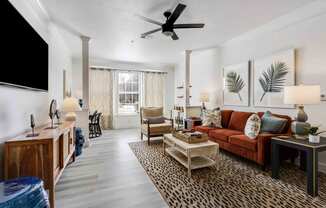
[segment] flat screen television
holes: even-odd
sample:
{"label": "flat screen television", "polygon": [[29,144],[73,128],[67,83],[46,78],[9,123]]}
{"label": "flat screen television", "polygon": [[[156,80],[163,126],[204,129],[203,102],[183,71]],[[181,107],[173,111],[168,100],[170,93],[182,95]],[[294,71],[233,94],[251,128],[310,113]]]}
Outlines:
{"label": "flat screen television", "polygon": [[0,7],[0,12],[2,27],[0,34],[1,40],[1,46],[0,64],[1,68],[0,79],[0,84],[10,86],[35,90],[48,91],[48,44],[42,38],[8,0],[1,0]]}

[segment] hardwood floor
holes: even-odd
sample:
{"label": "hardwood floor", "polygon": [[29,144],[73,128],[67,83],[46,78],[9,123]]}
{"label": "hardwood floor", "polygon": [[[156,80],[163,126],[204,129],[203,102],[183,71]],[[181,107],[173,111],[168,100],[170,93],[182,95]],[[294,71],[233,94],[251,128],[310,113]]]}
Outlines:
{"label": "hardwood floor", "polygon": [[127,130],[120,130],[104,131],[102,137],[91,140],[92,144],[90,148],[84,150],[82,156],[78,157],[76,162],[67,167],[56,187],[56,207],[61,208],[81,208],[120,207],[118,208],[128,207],[157,208],[168,207],[158,191],[128,146],[128,142],[141,140],[139,130],[135,129],[129,129]]}

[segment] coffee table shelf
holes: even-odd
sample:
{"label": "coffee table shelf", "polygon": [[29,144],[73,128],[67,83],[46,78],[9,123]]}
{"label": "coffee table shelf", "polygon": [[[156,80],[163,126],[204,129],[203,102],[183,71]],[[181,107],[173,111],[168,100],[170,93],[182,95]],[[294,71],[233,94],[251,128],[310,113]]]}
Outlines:
{"label": "coffee table shelf", "polygon": [[188,176],[191,177],[191,170],[212,166],[216,165],[219,150],[219,146],[217,143],[210,141],[192,144],[187,143],[176,138],[171,134],[165,134],[163,138],[163,147],[164,153],[166,153],[172,157],[181,164],[188,169]]}
{"label": "coffee table shelf", "polygon": [[191,157],[191,167],[188,166],[188,158],[178,150],[177,149],[172,147],[169,147],[164,150],[168,153],[168,154],[184,166],[188,169],[189,168],[192,170],[206,167],[215,165],[216,163],[215,161],[207,157],[203,156],[201,156]]}

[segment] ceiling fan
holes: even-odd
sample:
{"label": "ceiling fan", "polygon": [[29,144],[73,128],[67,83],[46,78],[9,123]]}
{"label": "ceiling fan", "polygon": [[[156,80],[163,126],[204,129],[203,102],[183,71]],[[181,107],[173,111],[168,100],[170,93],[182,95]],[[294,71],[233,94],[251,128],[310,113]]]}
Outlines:
{"label": "ceiling fan", "polygon": [[163,14],[166,18],[166,19],[165,23],[161,23],[159,22],[146,17],[140,16],[143,20],[150,23],[155,24],[160,26],[160,28],[155,29],[142,34],[141,33],[141,38],[145,38],[149,35],[156,32],[161,31],[165,35],[170,37],[174,40],[178,40],[179,38],[175,32],[174,33],[174,29],[184,29],[199,28],[203,28],[205,24],[200,23],[192,24],[174,24],[186,7],[186,5],[182,4],[179,3],[173,12],[173,14],[170,10],[164,12]]}

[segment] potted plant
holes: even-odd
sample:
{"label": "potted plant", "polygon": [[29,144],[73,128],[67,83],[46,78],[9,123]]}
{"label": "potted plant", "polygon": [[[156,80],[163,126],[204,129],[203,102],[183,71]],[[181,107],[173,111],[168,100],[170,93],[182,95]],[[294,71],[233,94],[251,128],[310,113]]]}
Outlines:
{"label": "potted plant", "polygon": [[319,129],[319,127],[315,126],[311,126],[313,127],[309,127],[308,131],[309,137],[309,142],[314,143],[319,143],[320,141],[320,134],[326,132],[326,131],[318,131]]}

